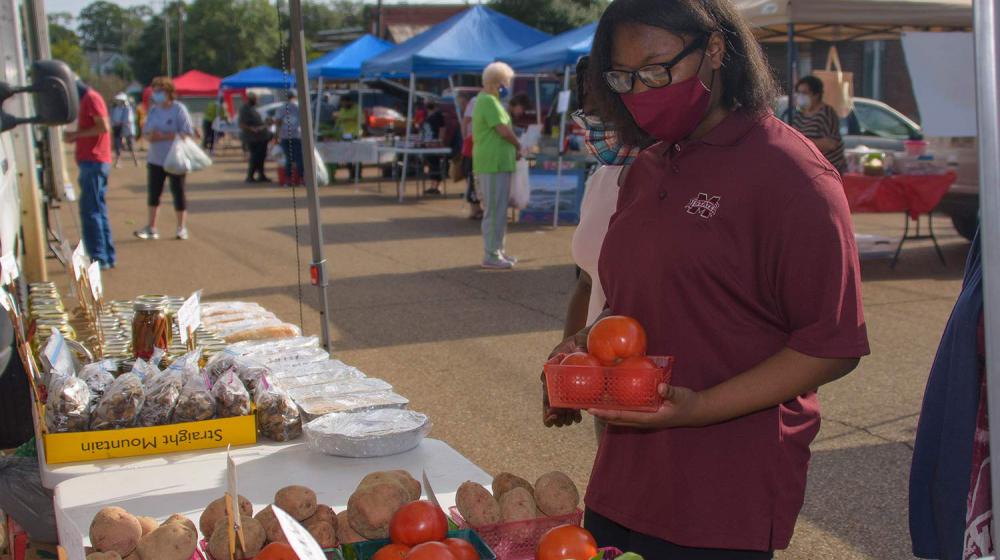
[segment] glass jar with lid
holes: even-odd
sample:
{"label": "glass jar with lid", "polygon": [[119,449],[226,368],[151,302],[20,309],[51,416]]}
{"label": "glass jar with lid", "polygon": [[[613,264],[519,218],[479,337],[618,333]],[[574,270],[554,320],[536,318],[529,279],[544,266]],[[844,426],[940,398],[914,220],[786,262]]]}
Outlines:
{"label": "glass jar with lid", "polygon": [[165,302],[161,300],[141,299],[135,302],[133,308],[134,313],[132,321],[132,348],[134,357],[148,360],[152,358],[155,348],[160,348],[164,350],[169,349],[170,327],[166,312]]}

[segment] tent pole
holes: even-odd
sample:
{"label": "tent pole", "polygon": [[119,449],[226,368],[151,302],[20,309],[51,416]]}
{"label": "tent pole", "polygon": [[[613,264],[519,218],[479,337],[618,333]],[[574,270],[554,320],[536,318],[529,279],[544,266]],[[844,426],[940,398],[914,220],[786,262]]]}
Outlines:
{"label": "tent pole", "polygon": [[312,115],[309,110],[308,81],[306,69],[301,0],[289,0],[293,60],[299,99],[299,114],[302,130],[304,168],[303,173],[307,192],[312,250],[311,276],[318,289],[320,320],[322,332],[321,340],[325,349],[331,350],[331,339],[329,319],[329,304],[327,294],[328,279],[324,254],[323,237],[320,218],[320,205],[316,175],[315,146],[313,131]]}
{"label": "tent pole", "polygon": [[[562,171],[565,140],[565,135],[566,115],[568,111],[568,105],[566,111],[562,111],[560,117],[559,150],[559,154],[557,162],[557,176],[555,202],[553,221],[553,227],[557,228],[559,224],[559,215]],[[563,91],[569,91],[570,67],[568,64],[565,68],[564,79],[564,86]]]}
{"label": "tent pole", "polygon": [[321,114],[320,111],[322,103],[322,97],[324,82],[322,75],[318,79],[317,92],[317,98],[315,114],[315,121],[314,140],[318,141],[318,136],[320,125],[320,118]]}
{"label": "tent pole", "polygon": [[[415,86],[416,88],[415,77],[415,72],[410,73],[409,89],[404,150],[410,149],[410,143],[413,113]],[[398,198],[399,202],[404,202],[405,185],[408,167],[408,153],[404,151],[403,164],[403,168],[401,174],[401,179],[398,188]]]}
{"label": "tent pole", "polygon": [[[1000,145],[1000,132],[997,119],[1000,119],[1000,101],[997,96],[1000,91],[1000,38],[998,34],[1000,15],[993,0],[974,0],[974,37],[975,43],[979,162],[981,227],[980,236],[983,263],[984,285],[983,290],[984,300],[988,406],[992,411],[1000,410],[1000,348],[995,337],[1000,336],[1000,227],[1000,189],[1000,168],[996,167],[995,157]],[[991,450],[1000,449],[1000,414],[989,414],[989,441]],[[1000,461],[993,460],[990,465],[992,480],[1000,480]],[[1000,484],[994,484],[992,490],[992,504],[1000,504]],[[998,518],[993,518],[993,534],[997,534]]]}
{"label": "tent pole", "polygon": [[537,73],[534,78],[535,92],[535,102],[536,118],[536,122],[540,127],[542,124],[541,92],[540,83],[540,77]]}
{"label": "tent pole", "polygon": [[[358,130],[358,138],[353,139],[357,141],[361,139],[363,127],[363,113],[361,101],[363,93],[362,95],[363,82],[359,80],[358,85],[358,101],[357,106],[358,116],[357,120]],[[360,185],[361,165],[360,159],[356,155],[355,170],[355,186]]]}
{"label": "tent pole", "polygon": [[795,80],[796,58],[795,29],[793,23],[789,23],[787,27],[787,73],[788,87],[787,100],[788,98],[787,122],[791,123],[794,117],[795,109]]}

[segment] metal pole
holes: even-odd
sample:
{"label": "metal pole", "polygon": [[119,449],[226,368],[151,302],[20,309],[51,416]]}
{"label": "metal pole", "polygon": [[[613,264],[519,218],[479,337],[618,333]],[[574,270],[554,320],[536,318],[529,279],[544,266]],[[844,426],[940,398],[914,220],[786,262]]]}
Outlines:
{"label": "metal pole", "polygon": [[787,99],[787,122],[792,122],[795,111],[795,81],[796,53],[794,23],[789,23],[787,27],[787,78],[788,82]]}
{"label": "metal pole", "polygon": [[[410,147],[410,142],[413,116],[414,96],[416,86],[415,77],[415,73],[411,71],[410,77],[405,139],[404,146],[404,150],[408,150]],[[398,201],[403,203],[404,199],[405,184],[407,176],[408,164],[408,153],[404,151],[403,165],[400,182],[398,186]]]}
{"label": "metal pole", "polygon": [[535,85],[535,99],[536,121],[537,125],[542,125],[542,113],[540,80],[540,76],[536,74],[534,79]]}
{"label": "metal pole", "polygon": [[[359,79],[358,86],[358,96],[357,107],[356,107],[358,115],[357,120],[357,126],[358,134],[354,141],[359,141],[362,136],[363,126],[363,112],[361,103],[363,83]],[[358,155],[358,150],[355,150],[355,186],[360,185],[360,179],[362,166],[361,159]],[[360,147],[360,145],[355,146]]]}
{"label": "metal pole", "polygon": [[165,46],[164,50],[166,58],[166,75],[170,78],[173,74],[172,69],[172,62],[170,38],[169,28],[170,16],[168,12],[169,6],[165,4],[163,16],[165,39]]}
{"label": "metal pole", "polygon": [[315,113],[315,118],[314,125],[315,123],[314,139],[318,140],[318,133],[321,122],[321,110],[324,80],[322,76],[318,77],[317,93],[317,97]]}
{"label": "metal pole", "polygon": [[299,102],[299,116],[302,128],[304,175],[309,211],[313,261],[311,265],[312,277],[318,289],[320,318],[322,334],[321,340],[328,351],[331,347],[331,340],[329,320],[329,305],[327,291],[329,283],[324,252],[320,213],[320,204],[316,174],[315,148],[312,118],[309,108],[308,81],[306,67],[305,39],[303,29],[301,0],[289,0],[291,29],[292,57],[296,78],[296,85]]}
{"label": "metal pole", "polygon": [[[974,0],[974,30],[976,61],[979,169],[980,185],[980,239],[982,252],[984,281],[984,299],[988,408],[994,411],[1000,410],[1000,348],[995,337],[1000,336],[1000,245],[1000,170],[996,162],[996,155],[1000,149],[1000,131],[997,126],[1000,115],[1000,101],[997,96],[1000,89],[1000,74],[998,70],[1000,43],[997,33],[1000,15],[993,0]],[[1000,450],[1000,414],[989,414],[989,431],[990,449]],[[1000,461],[993,460],[990,465],[992,480],[1000,480]],[[994,484],[992,490],[992,504],[1000,504],[1000,484]],[[998,518],[993,518],[993,535],[998,534]]]}
{"label": "metal pole", "polygon": [[[556,187],[555,204],[553,220],[553,227],[557,228],[559,224],[559,212],[563,161],[565,138],[565,134],[566,116],[568,112],[568,106],[566,111],[561,111],[560,121],[559,148],[557,164],[557,180]],[[569,91],[570,67],[568,64],[565,68],[563,91]]]}
{"label": "metal pole", "polygon": [[183,26],[184,6],[182,2],[178,7],[178,48],[177,63],[178,69],[177,71],[179,75],[183,73],[183,57],[184,53],[183,48],[184,36],[183,34],[184,30]]}

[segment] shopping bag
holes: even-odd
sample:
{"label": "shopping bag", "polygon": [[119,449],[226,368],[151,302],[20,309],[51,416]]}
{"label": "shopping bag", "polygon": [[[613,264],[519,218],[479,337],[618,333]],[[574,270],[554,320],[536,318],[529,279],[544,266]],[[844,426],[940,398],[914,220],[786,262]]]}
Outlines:
{"label": "shopping bag", "polygon": [[168,173],[175,175],[185,175],[192,170],[192,164],[183,146],[183,139],[180,137],[175,137],[171,144],[163,165],[163,169]]}
{"label": "shopping bag", "polygon": [[181,142],[181,146],[187,158],[190,163],[191,171],[200,171],[212,165],[213,161],[197,144],[191,137],[184,137]]}
{"label": "shopping bag", "polygon": [[836,46],[830,46],[825,70],[816,70],[812,74],[823,82],[824,89],[823,102],[831,106],[841,119],[847,117],[853,109],[853,73],[843,71]]}
{"label": "shopping bag", "polygon": [[285,156],[284,151],[280,145],[276,144],[269,149],[268,159],[274,162],[279,166],[283,166],[285,162]]}
{"label": "shopping bag", "polygon": [[330,176],[324,161],[319,151],[314,147],[314,153],[315,171],[317,183],[318,186],[325,186],[330,184]]}
{"label": "shopping bag", "polygon": [[459,182],[465,180],[466,176],[464,166],[464,159],[462,155],[457,155],[452,157],[449,166],[449,179],[453,182]]}
{"label": "shopping bag", "polygon": [[509,200],[510,206],[520,210],[527,207],[530,197],[529,166],[528,160],[521,159],[517,161],[514,175],[513,174]]}

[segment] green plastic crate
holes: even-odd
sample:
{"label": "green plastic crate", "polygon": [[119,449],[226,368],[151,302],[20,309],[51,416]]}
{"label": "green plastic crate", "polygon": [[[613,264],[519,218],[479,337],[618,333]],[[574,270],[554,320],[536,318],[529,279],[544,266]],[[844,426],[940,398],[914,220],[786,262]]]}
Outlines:
{"label": "green plastic crate", "polygon": [[[346,544],[341,547],[343,554],[345,560],[370,560],[378,550],[391,542],[387,540],[369,541],[351,544]],[[450,538],[457,538],[465,540],[471,543],[475,548],[481,560],[496,560],[496,556],[486,543],[482,541],[478,534],[472,530],[467,529],[449,531],[447,536]]]}

